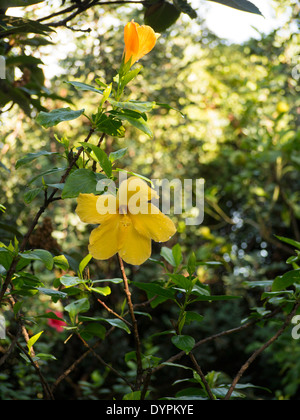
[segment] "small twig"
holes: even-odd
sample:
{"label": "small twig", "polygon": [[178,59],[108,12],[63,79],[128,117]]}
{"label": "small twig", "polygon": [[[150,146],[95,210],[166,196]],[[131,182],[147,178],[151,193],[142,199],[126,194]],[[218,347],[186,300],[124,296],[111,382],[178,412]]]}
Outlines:
{"label": "small twig", "polygon": [[[40,369],[38,364],[33,360],[31,355],[17,342],[16,343],[17,347],[21,350],[24,355],[28,358],[32,366],[33,366],[37,373],[40,379],[41,384],[42,386],[47,400],[55,400],[52,392],[47,382],[43,376]],[[13,338],[9,332],[8,335],[12,337]]]}
{"label": "small twig", "polygon": [[195,368],[195,369],[199,375],[207,393],[210,399],[211,400],[215,400],[215,398],[206,379],[204,374],[203,374],[202,370],[199,365],[192,352],[190,352],[189,355],[190,358]]}
{"label": "small twig", "polygon": [[134,309],[131,298],[131,293],[129,289],[128,280],[126,275],[123,260],[118,253],[118,258],[123,278],[124,288],[126,296],[130,315],[132,322],[132,328],[134,336],[136,350],[137,364],[137,370],[136,385],[135,390],[139,390],[142,382],[143,372],[141,352],[141,346],[138,329],[136,318],[134,313]]}
{"label": "small twig", "polygon": [[99,360],[101,364],[108,368],[119,377],[133,390],[134,390],[134,386],[121,374],[115,369],[110,365],[103,360],[94,350],[94,349],[90,347],[88,343],[78,334],[79,339],[83,342],[84,346]]}
{"label": "small twig", "polygon": [[224,399],[225,400],[229,400],[236,386],[241,378],[245,372],[258,356],[276,341],[283,333],[290,324],[291,321],[300,306],[300,302],[298,302],[295,306],[293,310],[286,319],[286,320],[283,325],[277,333],[269,340],[262,346],[254,352],[251,356],[241,368],[234,379],[231,386],[226,395]]}
{"label": "small twig", "polygon": [[132,326],[132,324],[115,312],[110,308],[102,301],[99,299],[96,300],[110,313],[125,323],[131,328]]}
{"label": "small twig", "polygon": [[[256,320],[254,319],[245,324],[235,328],[221,332],[201,340],[196,343],[192,350],[196,349],[204,344],[208,343],[222,337],[233,334],[234,333],[240,332],[254,325],[258,322],[268,319],[272,317],[278,313],[280,309],[278,307],[277,309],[263,317]],[[167,360],[165,363],[173,363],[177,361],[186,355],[186,351],[181,351]],[[164,363],[159,365],[155,369],[154,367],[154,372],[158,371],[165,367]]]}

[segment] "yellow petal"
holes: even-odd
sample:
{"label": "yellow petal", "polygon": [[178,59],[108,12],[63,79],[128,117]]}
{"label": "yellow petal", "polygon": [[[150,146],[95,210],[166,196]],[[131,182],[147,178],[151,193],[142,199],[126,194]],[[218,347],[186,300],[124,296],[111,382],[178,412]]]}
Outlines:
{"label": "yellow petal", "polygon": [[161,212],[159,210],[157,207],[150,203],[148,203],[148,214],[142,214],[130,215],[130,217],[136,230],[142,235],[152,239],[157,242],[167,242],[176,232],[176,228],[172,220]]}
{"label": "yellow petal", "polygon": [[132,223],[128,228],[126,234],[126,238],[124,238],[122,242],[123,242],[122,246],[119,251],[120,257],[127,263],[133,265],[140,265],[144,263],[148,259],[151,257],[151,239],[141,235],[134,227]]}
{"label": "yellow petal", "polygon": [[149,187],[147,183],[141,179],[137,177],[130,177],[130,178],[122,182],[119,189],[117,196],[117,200],[119,201],[119,206],[127,206],[131,202],[133,206],[139,202],[147,202],[155,198],[159,198],[155,190]]}
{"label": "yellow petal", "polygon": [[113,215],[110,220],[92,231],[90,238],[89,249],[89,253],[96,259],[101,260],[105,260],[110,258],[118,252],[119,246],[119,215]]}
{"label": "yellow petal", "polygon": [[144,56],[150,52],[154,47],[158,38],[160,35],[155,33],[153,29],[150,26],[144,25],[137,27],[138,36],[139,40],[139,49],[138,53],[136,57],[136,61],[137,61]]}
{"label": "yellow petal", "polygon": [[[78,206],[77,204],[76,212],[80,218],[84,223],[98,224],[102,223],[106,221],[110,218],[110,213],[108,212],[102,214],[98,211],[101,206],[101,203],[104,203],[108,196],[103,195],[101,196],[97,196],[93,194],[80,194],[77,200]],[[116,204],[116,199],[112,196],[114,199]]]}
{"label": "yellow petal", "polygon": [[131,65],[147,54],[153,49],[160,34],[156,34],[153,29],[149,26],[145,25],[140,26],[137,22],[131,21],[125,26],[124,30],[125,54],[125,58],[124,60],[126,64],[131,58]]}
{"label": "yellow petal", "polygon": [[132,65],[136,61],[136,57],[138,53],[139,49],[139,39],[137,29],[138,24],[133,21],[131,21],[125,26],[124,30],[125,54],[125,58],[124,60],[126,64],[132,57]]}

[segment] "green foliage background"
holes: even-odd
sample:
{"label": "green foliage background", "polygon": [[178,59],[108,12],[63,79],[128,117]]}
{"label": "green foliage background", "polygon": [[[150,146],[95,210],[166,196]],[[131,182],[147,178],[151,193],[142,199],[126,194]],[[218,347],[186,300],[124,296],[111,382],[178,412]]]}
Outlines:
{"label": "green foliage background", "polygon": [[[205,220],[201,226],[187,227],[183,218],[174,216],[179,233],[168,246],[180,243],[182,251],[188,256],[194,251],[198,261],[221,261],[221,266],[205,268],[200,267],[197,274],[202,281],[208,283],[217,294],[239,294],[244,299],[236,301],[197,304],[197,311],[205,316],[205,322],[190,325],[187,330],[196,340],[239,325],[241,319],[247,317],[251,308],[261,307],[260,290],[251,286],[251,282],[270,280],[287,271],[286,260],[293,250],[278,240],[275,234],[300,240],[300,185],[299,82],[292,76],[299,50],[299,35],[297,31],[297,16],[292,16],[286,30],[278,30],[240,45],[228,44],[211,33],[200,18],[192,22],[183,18],[163,34],[153,52],[142,60],[144,68],[130,88],[131,99],[150,100],[169,104],[183,113],[158,108],[148,121],[155,135],[153,139],[128,127],[126,141],[107,139],[104,150],[108,153],[127,146],[128,152],[121,166],[151,178],[205,179]],[[33,106],[18,96],[17,104],[1,116],[0,163],[1,203],[7,211],[0,215],[0,241],[8,244],[16,235],[19,240],[44,199],[41,191],[29,205],[28,191],[41,186],[41,176],[30,184],[30,180],[52,168],[64,166],[65,162],[54,155],[46,156],[16,170],[16,162],[28,153],[43,150],[58,152],[64,150],[55,137],[66,137],[75,149],[86,136],[88,126],[80,119],[46,131],[34,122],[37,111],[70,106],[77,110],[85,108],[87,113],[97,105],[98,96],[88,92],[78,92],[64,82],[72,80],[91,84],[95,79],[110,80],[117,69],[123,49],[122,28],[129,19],[141,20],[142,11],[125,8],[108,11],[111,19],[98,21],[98,15],[89,9],[83,17],[96,31],[91,35],[58,28],[59,38],[68,37],[73,47],[60,64],[64,73],[44,83],[41,59],[47,67],[47,55],[55,54],[55,46],[43,46],[48,42],[32,36],[29,46],[21,36],[10,52],[18,56],[21,52],[30,58],[20,60],[19,70],[32,66],[34,77],[23,89],[22,95],[33,94]],[[245,381],[268,388],[279,398],[299,399],[299,343],[292,339],[289,331],[246,373]],[[222,338],[204,346],[199,351],[201,366],[207,372],[214,370],[222,372],[223,381],[229,381],[253,349],[276,331],[276,325],[269,325]],[[45,216],[51,219],[53,240],[47,249],[56,255],[66,254],[74,271],[87,251],[90,227],[79,223],[75,211],[76,200],[68,199],[52,205]],[[127,392],[123,384],[115,382],[108,370],[98,366],[96,359],[88,356],[57,390],[57,399],[93,399],[110,398]],[[69,346],[63,344],[67,336],[48,329],[46,320],[33,318],[32,333],[47,329],[44,339],[38,344],[40,352],[52,353],[58,360],[45,362],[46,376],[56,378],[60,369],[66,368],[85,351],[82,345],[73,337]],[[19,360],[11,359],[0,373],[0,399],[36,399],[41,393],[34,371]],[[166,302],[155,311],[151,323],[147,316],[141,317],[140,328],[147,355],[156,356],[162,348],[164,359],[171,357],[175,349],[166,338],[150,335],[172,328],[170,320],[176,319],[175,308]],[[134,369],[134,361],[122,357],[132,349],[131,338],[118,331],[104,343],[101,355],[121,370]],[[152,399],[176,395],[182,388],[179,382],[170,391],[170,383],[186,376],[180,369],[157,372],[151,391]],[[117,263],[113,260],[106,262],[92,262],[90,269],[95,278],[119,277]],[[144,281],[161,275],[159,266],[148,263],[139,269],[134,268],[128,273],[131,280]],[[48,296],[33,301],[30,297],[24,304],[30,316],[40,315],[53,306]],[[119,309],[124,301],[116,284],[107,300],[108,305]],[[38,265],[35,272],[49,288],[56,278]],[[247,397],[269,399],[271,394],[263,390],[252,390]],[[49,182],[57,183],[60,172],[43,176]],[[136,303],[143,300],[142,290],[135,292]],[[155,245],[153,257],[159,258],[160,246]],[[273,2],[278,11],[286,6]],[[44,248],[43,238],[35,237],[42,242],[37,248]]]}

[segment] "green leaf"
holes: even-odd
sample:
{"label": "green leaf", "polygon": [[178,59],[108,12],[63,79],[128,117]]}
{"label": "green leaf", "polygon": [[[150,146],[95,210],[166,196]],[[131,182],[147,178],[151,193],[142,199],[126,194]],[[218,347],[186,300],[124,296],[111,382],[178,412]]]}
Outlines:
{"label": "green leaf", "polygon": [[31,350],[34,345],[38,340],[43,333],[45,331],[41,331],[41,332],[37,334],[30,338],[28,342],[27,341],[28,353],[30,355]]}
{"label": "green leaf", "polygon": [[0,248],[0,265],[2,265],[7,271],[10,267],[11,263],[13,259],[13,253],[7,249],[5,248]]}
{"label": "green leaf", "polygon": [[64,255],[59,255],[61,256],[55,256],[53,259],[55,265],[61,269],[65,271],[69,269],[69,263],[67,259]]}
{"label": "green leaf", "polygon": [[227,6],[232,8],[251,13],[261,15],[262,17],[262,14],[258,8],[252,3],[250,1],[244,0],[209,0],[211,1],[219,3]]}
{"label": "green leaf", "polygon": [[119,284],[123,282],[123,279],[121,278],[112,278],[114,279],[110,279],[94,280],[93,283],[94,284],[108,282],[110,282],[114,284]]}
{"label": "green leaf", "polygon": [[105,338],[106,330],[104,326],[98,323],[94,323],[96,322],[92,323],[91,323],[84,327],[80,332],[80,336],[85,340],[90,340],[94,337],[97,337],[103,340]]}
{"label": "green leaf", "polygon": [[91,194],[89,193],[98,194],[97,187],[97,183],[102,179],[107,178],[103,175],[98,173],[94,173],[93,171],[86,169],[77,169],[69,175],[66,181],[62,194],[62,199],[70,198],[74,198],[78,197],[80,193]]}
{"label": "green leaf", "polygon": [[43,187],[39,187],[39,188],[32,189],[28,191],[24,194],[24,200],[26,204],[30,204],[40,193],[44,190]]}
{"label": "green leaf", "polygon": [[65,293],[54,289],[50,289],[44,288],[39,287],[38,290],[41,293],[51,297],[51,298],[58,299],[63,299],[67,297],[68,295]]}
{"label": "green leaf", "polygon": [[114,152],[110,153],[109,158],[110,162],[113,163],[117,160],[122,159],[120,158],[124,157],[127,152],[128,148],[124,148],[119,150],[118,150]]}
{"label": "green leaf", "polygon": [[171,340],[172,342],[177,348],[186,352],[188,355],[195,345],[195,341],[193,337],[186,335],[175,335],[177,336],[173,336]]}
{"label": "green leaf", "polygon": [[40,173],[36,176],[29,180],[28,185],[32,184],[34,182],[38,179],[47,175],[50,175],[59,172],[65,171],[67,168],[63,167],[65,168],[53,168],[41,173]]}
{"label": "green leaf", "polygon": [[194,252],[193,251],[189,258],[188,263],[187,269],[190,275],[193,275],[196,270],[196,257]]}
{"label": "green leaf", "polygon": [[281,291],[286,289],[295,283],[299,284],[300,280],[300,269],[298,269],[285,273],[284,275],[276,277],[276,278],[273,283],[272,290],[272,292],[276,292]]}
{"label": "green leaf", "polygon": [[85,111],[84,109],[78,111],[74,111],[69,108],[64,108],[60,109],[57,109],[47,113],[48,112],[42,112],[37,116],[36,121],[39,124],[46,129],[57,125],[62,122],[69,121],[79,118]]}
{"label": "green leaf", "polygon": [[300,242],[293,240],[289,238],[278,236],[275,235],[275,237],[281,241],[286,243],[300,250]]}
{"label": "green leaf", "polygon": [[98,162],[99,162],[101,166],[108,178],[112,177],[112,164],[107,155],[101,148],[95,145],[88,143],[81,143],[85,150],[91,149],[94,153]]}
{"label": "green leaf", "polygon": [[40,249],[36,249],[36,250],[25,252],[19,254],[23,259],[27,259],[33,261],[38,260],[43,262],[48,270],[52,270],[54,262],[53,261],[53,257],[51,253],[45,250]]}
{"label": "green leaf", "polygon": [[100,108],[102,108],[102,107],[106,101],[107,101],[111,93],[112,89],[112,84],[111,84],[107,86],[103,92],[103,97],[100,103]]}
{"label": "green leaf", "polygon": [[182,263],[183,259],[181,248],[180,244],[176,244],[172,249],[172,253],[174,258],[175,266],[178,267]]}
{"label": "green leaf", "polygon": [[59,153],[56,152],[41,151],[34,153],[30,153],[25,156],[17,161],[15,168],[17,169],[22,166],[33,161],[42,156],[58,155]]}
{"label": "green leaf", "polygon": [[138,75],[143,67],[144,66],[138,66],[140,67],[136,67],[135,69],[128,72],[121,78],[121,85],[124,90],[124,87]]}
{"label": "green leaf", "polygon": [[79,267],[79,272],[81,276],[82,277],[83,277],[83,273],[86,267],[91,260],[93,255],[89,254],[80,262]]}
{"label": "green leaf", "polygon": [[86,312],[88,311],[90,307],[89,301],[87,298],[83,298],[73,302],[65,307],[65,310],[69,313],[70,319],[73,325],[75,325],[76,321],[76,318],[79,313]]}
{"label": "green leaf", "polygon": [[163,287],[155,283],[149,283],[133,282],[132,284],[140,289],[152,294],[152,295],[156,295],[164,297],[168,299],[170,299],[174,300],[175,292],[175,290],[163,288]]}
{"label": "green leaf", "polygon": [[192,19],[193,19],[197,18],[197,13],[195,9],[194,10],[187,1],[188,0],[173,0],[175,6],[182,12],[186,14]]}
{"label": "green leaf", "polygon": [[0,22],[0,28],[4,30],[0,30],[0,38],[11,36],[9,35],[17,34],[34,33],[42,35],[48,35],[49,32],[54,32],[54,30],[50,27],[33,20],[26,19],[18,17],[9,16],[5,15],[1,15]]}
{"label": "green leaf", "polygon": [[79,284],[86,283],[86,280],[80,279],[79,277],[67,275],[65,275],[60,278],[60,283],[67,288],[72,287],[73,287]]}
{"label": "green leaf", "polygon": [[182,288],[186,291],[188,291],[190,288],[192,284],[191,279],[190,281],[189,277],[186,277],[180,274],[170,274],[169,276],[176,285]]}
{"label": "green leaf", "polygon": [[188,326],[191,322],[197,322],[199,323],[203,321],[204,317],[198,313],[193,311],[187,311],[186,313],[185,322]]}
{"label": "green leaf", "polygon": [[126,113],[122,112],[117,114],[119,119],[125,121],[129,122],[131,125],[143,132],[147,135],[152,138],[153,136],[153,134],[150,128],[144,118],[140,117],[134,117]]}
{"label": "green leaf", "polygon": [[96,293],[100,294],[104,296],[107,296],[111,294],[111,290],[110,287],[106,286],[107,287],[91,287],[90,290]]}
{"label": "green leaf", "polygon": [[1,0],[1,6],[2,8],[19,7],[25,7],[34,4],[40,3],[44,1],[45,0]]}
{"label": "green leaf", "polygon": [[172,250],[166,247],[162,247],[161,251],[161,255],[168,263],[174,267],[176,267],[176,263],[174,258]]}
{"label": "green leaf", "polygon": [[130,393],[124,395],[122,399],[124,401],[140,401],[141,399],[141,391],[134,391]]}
{"label": "green leaf", "polygon": [[79,321],[86,321],[105,322],[111,325],[111,326],[119,328],[125,331],[129,334],[131,333],[131,332],[127,325],[120,319],[116,318],[112,319],[99,317],[92,317],[80,316],[79,319]]}
{"label": "green leaf", "polygon": [[100,118],[95,122],[97,129],[100,132],[105,133],[111,136],[121,138],[125,136],[125,129],[122,124],[122,121],[113,115],[106,116],[105,114],[102,114]]}
{"label": "green leaf", "polygon": [[149,112],[156,106],[156,102],[140,101],[136,101],[130,100],[132,101],[121,102],[110,99],[110,103],[115,107],[127,110],[130,110],[143,113],[148,112]]}
{"label": "green leaf", "polygon": [[71,85],[75,88],[80,91],[89,91],[103,95],[103,90],[99,89],[96,88],[87,84],[79,82],[73,81],[70,82],[68,81],[64,83],[66,83]]}

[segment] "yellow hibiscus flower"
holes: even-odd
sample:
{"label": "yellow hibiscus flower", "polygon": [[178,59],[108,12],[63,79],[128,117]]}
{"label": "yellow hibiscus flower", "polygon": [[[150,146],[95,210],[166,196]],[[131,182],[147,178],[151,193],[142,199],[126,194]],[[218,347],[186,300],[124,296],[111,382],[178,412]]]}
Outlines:
{"label": "yellow hibiscus flower", "polygon": [[106,194],[99,196],[92,194],[80,194],[77,201],[78,205],[76,211],[81,220],[86,223],[97,224],[101,225],[93,230],[90,237],[89,246],[89,252],[95,259],[102,260],[106,260],[118,253],[121,258],[129,264],[136,265],[142,265],[151,255],[151,250],[152,240],[159,242],[166,242],[177,232],[173,221],[165,215],[154,205],[150,202],[152,198],[158,198],[156,192],[148,186],[146,182],[136,177],[131,177],[121,183],[117,196],[110,194]]}
{"label": "yellow hibiscus flower", "polygon": [[131,58],[131,65],[147,54],[153,49],[160,34],[155,33],[153,29],[149,26],[145,25],[140,25],[132,20],[125,26],[124,33],[124,40],[125,44],[124,55],[125,55],[124,62],[127,63]]}

